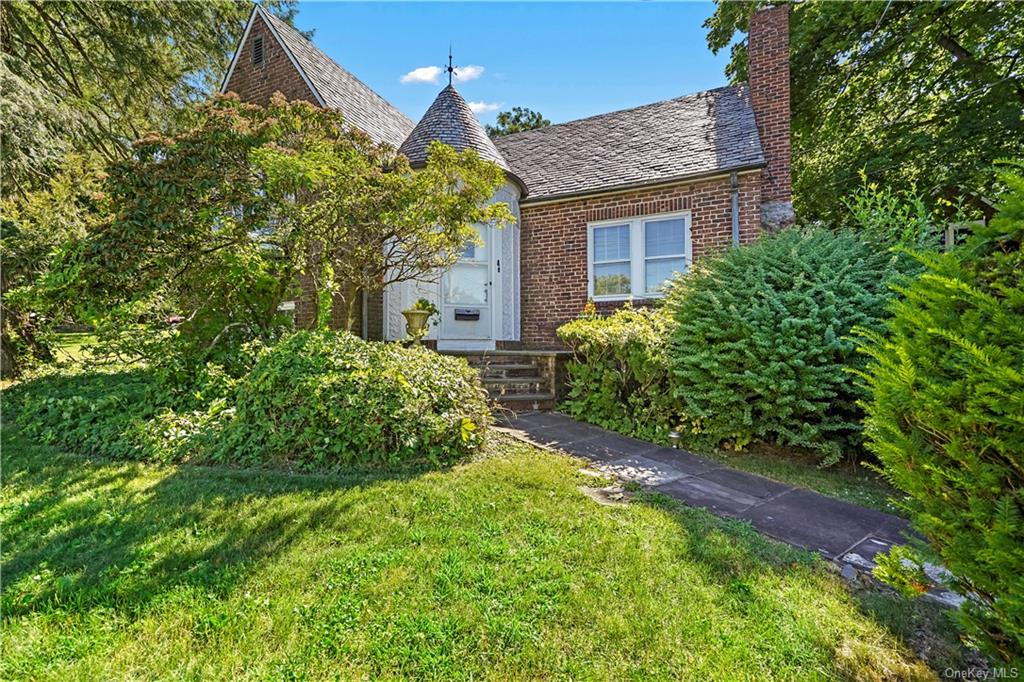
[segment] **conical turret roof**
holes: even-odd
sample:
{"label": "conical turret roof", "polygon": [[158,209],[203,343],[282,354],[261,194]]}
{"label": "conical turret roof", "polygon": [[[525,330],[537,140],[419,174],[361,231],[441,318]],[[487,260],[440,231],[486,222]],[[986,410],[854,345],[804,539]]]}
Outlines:
{"label": "conical turret roof", "polygon": [[408,137],[400,146],[399,151],[408,157],[413,168],[426,164],[428,144],[434,140],[441,141],[459,151],[472,148],[484,159],[494,162],[511,175],[511,168],[481,126],[470,108],[464,99],[450,83],[440,93]]}

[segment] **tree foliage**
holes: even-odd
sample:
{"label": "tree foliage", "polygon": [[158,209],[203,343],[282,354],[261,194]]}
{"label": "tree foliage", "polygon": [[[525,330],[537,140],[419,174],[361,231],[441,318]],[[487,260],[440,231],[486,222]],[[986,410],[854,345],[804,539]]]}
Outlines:
{"label": "tree foliage", "polygon": [[506,135],[540,128],[548,126],[552,123],[538,112],[522,107],[513,107],[512,111],[503,111],[498,113],[495,126],[485,125],[486,131],[491,137]]}
{"label": "tree foliage", "polygon": [[[843,208],[836,198],[847,187],[857,184],[856,174],[864,168],[870,181],[889,187],[916,185],[933,201],[965,197],[986,210],[982,197],[992,197],[996,181],[991,169],[994,159],[1020,157],[1024,151],[1024,71],[1020,47],[1024,44],[1024,4],[1015,2],[828,2],[812,0],[792,4],[791,51],[794,192],[798,213],[807,218],[839,218]],[[714,14],[706,23],[709,46],[716,52],[729,46],[737,32],[746,32],[753,9],[775,2],[759,0],[752,2],[719,2]],[[746,42],[735,42],[726,74],[734,81],[746,80]]]}
{"label": "tree foliage", "polygon": [[[112,321],[119,331],[131,320],[157,323],[171,315],[180,322],[172,335],[194,365],[252,338],[273,338],[281,324],[280,303],[296,296],[298,277],[309,276],[318,291],[341,298],[350,312],[359,293],[406,279],[430,277],[454,261],[467,240],[477,237],[471,223],[512,220],[505,204],[485,204],[504,180],[500,169],[469,151],[459,153],[441,144],[432,147],[426,168],[413,173],[404,157],[345,123],[339,113],[276,96],[268,107],[241,103],[233,96],[222,96],[195,108],[189,128],[172,136],[150,135],[136,144],[134,157],[111,165],[106,185],[112,217],[65,253],[61,268],[49,279],[52,288],[81,303],[80,313],[93,319]],[[159,349],[165,338],[148,336],[136,350],[153,355],[144,345],[155,340]]]}
{"label": "tree foliage", "polygon": [[[93,150],[109,161],[126,157],[132,141],[148,131],[165,129],[175,119],[182,106],[207,96],[217,85],[252,6],[245,0],[207,0],[203,2],[161,2],[154,0],[99,2],[46,2],[14,0],[0,4],[0,48],[2,52],[3,112],[2,124],[5,196],[40,185],[66,150]],[[295,12],[290,0],[274,0],[269,7],[288,19]]]}
{"label": "tree foliage", "polygon": [[[872,359],[865,376],[872,396],[865,403],[868,444],[882,462],[887,479],[909,496],[906,506],[916,525],[953,575],[953,587],[967,597],[962,614],[971,634],[993,654],[1005,660],[1024,660],[1024,274],[1024,176],[1006,174],[1002,177],[1011,188],[997,216],[961,247],[944,255],[918,254],[927,269],[919,279],[903,289],[885,333],[868,334],[864,349]],[[900,574],[898,560],[886,566],[894,578]]]}

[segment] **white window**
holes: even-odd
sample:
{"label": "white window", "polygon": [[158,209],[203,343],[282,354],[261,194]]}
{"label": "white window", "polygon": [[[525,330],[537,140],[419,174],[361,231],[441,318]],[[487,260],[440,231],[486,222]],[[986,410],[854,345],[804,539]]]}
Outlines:
{"label": "white window", "polygon": [[690,242],[690,213],[679,213],[635,218],[627,221],[608,221],[588,225],[588,294],[594,300],[624,300],[630,298],[649,298],[663,295],[663,286],[678,273],[685,273],[692,258],[692,246]]}

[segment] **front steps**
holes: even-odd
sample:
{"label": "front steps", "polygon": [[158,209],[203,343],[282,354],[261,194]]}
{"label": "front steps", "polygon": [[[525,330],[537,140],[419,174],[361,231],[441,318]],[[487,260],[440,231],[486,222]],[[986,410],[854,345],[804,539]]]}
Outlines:
{"label": "front steps", "polygon": [[555,407],[561,387],[560,371],[562,363],[569,353],[561,351],[498,350],[494,351],[443,351],[447,354],[464,357],[472,367],[478,371],[482,382],[490,397],[498,402],[501,407],[516,412],[550,410]]}

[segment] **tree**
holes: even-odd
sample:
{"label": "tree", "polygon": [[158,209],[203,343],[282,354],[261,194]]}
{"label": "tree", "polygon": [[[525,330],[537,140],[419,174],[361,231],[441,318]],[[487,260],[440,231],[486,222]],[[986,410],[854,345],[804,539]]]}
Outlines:
{"label": "tree", "polygon": [[5,377],[18,374],[26,362],[51,359],[51,354],[42,331],[62,313],[63,302],[59,296],[41,301],[35,286],[47,272],[54,255],[65,242],[82,237],[101,217],[101,175],[95,157],[72,155],[64,160],[59,170],[44,187],[15,199],[0,201],[0,248],[3,254],[3,267],[0,271],[0,317],[2,321],[2,358],[0,374]]}
{"label": "tree", "polygon": [[[858,185],[857,173],[865,169],[869,181],[890,187],[917,185],[937,206],[939,199],[965,198],[983,210],[991,211],[984,199],[992,196],[997,182],[991,169],[994,159],[1020,157],[1024,151],[1024,77],[1019,46],[1024,45],[1024,4],[976,2],[871,2],[837,3],[814,0],[792,4],[791,41],[794,197],[798,213],[807,218],[836,218],[844,211],[838,198],[846,187]],[[776,3],[758,0],[751,2],[718,2],[715,13],[706,21],[708,45],[716,52],[729,46],[736,32],[746,32],[754,9]],[[726,73],[735,83],[746,79],[746,42],[735,43]]]}
{"label": "tree", "polygon": [[280,325],[279,304],[295,295],[299,276],[309,276],[318,292],[341,301],[350,329],[354,321],[354,306],[361,292],[379,290],[391,282],[432,277],[455,261],[466,242],[477,235],[471,224],[512,221],[505,204],[485,204],[504,180],[501,169],[469,151],[459,153],[441,144],[432,145],[425,169],[413,172],[405,158],[345,123],[339,113],[276,95],[268,107],[242,103],[233,96],[219,97],[196,108],[189,129],[172,136],[150,135],[136,144],[134,157],[112,165],[107,185],[113,217],[65,255],[65,272],[74,271],[75,293],[62,295],[84,302],[83,315],[117,320],[120,313],[137,320],[140,308],[150,311],[150,323],[170,314],[182,320],[173,336],[189,363],[208,361],[244,340],[272,336]]}
{"label": "tree", "polygon": [[496,116],[496,126],[485,125],[486,131],[491,137],[506,135],[541,128],[551,125],[550,120],[546,119],[538,112],[522,107],[515,107],[510,111],[502,111]]}
{"label": "tree", "polygon": [[[247,0],[209,0],[202,2],[33,2],[14,0],[0,4],[0,48],[3,54],[3,97],[4,197],[44,184],[66,150],[93,150],[109,161],[124,158],[143,131],[165,128],[175,118],[183,105],[203,98],[216,87],[252,6]],[[271,7],[288,19],[295,12],[291,0],[273,0]]]}

